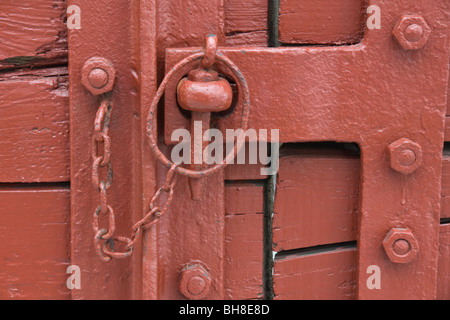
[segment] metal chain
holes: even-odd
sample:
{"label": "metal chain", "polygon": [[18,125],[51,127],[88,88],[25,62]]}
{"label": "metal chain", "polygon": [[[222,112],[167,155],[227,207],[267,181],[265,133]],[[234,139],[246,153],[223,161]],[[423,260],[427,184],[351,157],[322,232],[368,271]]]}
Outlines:
{"label": "metal chain", "polygon": [[[93,228],[95,234],[94,239],[94,244],[97,254],[102,262],[109,262],[112,258],[121,259],[129,257],[133,252],[135,244],[138,240],[142,230],[146,230],[155,224],[167,211],[173,198],[174,189],[177,179],[176,166],[174,165],[170,168],[163,186],[157,190],[150,203],[150,208],[145,217],[135,224],[132,229],[133,231],[130,238],[115,236],[116,228],[114,210],[108,203],[108,191],[111,187],[113,182],[113,169],[111,159],[111,140],[109,135],[111,114],[113,109],[110,96],[108,95],[102,95],[101,102],[95,120],[91,147],[92,165],[92,181],[94,188],[99,192],[99,204],[94,213]],[[99,220],[101,216],[107,216],[109,224],[107,228],[101,228]],[[157,204],[163,193],[167,193],[168,196],[162,209]],[[106,179],[102,180],[100,176],[100,172],[102,168],[106,168]],[[121,243],[125,245],[122,251],[118,250],[115,246],[116,243]],[[99,153],[102,147],[103,152]]]}

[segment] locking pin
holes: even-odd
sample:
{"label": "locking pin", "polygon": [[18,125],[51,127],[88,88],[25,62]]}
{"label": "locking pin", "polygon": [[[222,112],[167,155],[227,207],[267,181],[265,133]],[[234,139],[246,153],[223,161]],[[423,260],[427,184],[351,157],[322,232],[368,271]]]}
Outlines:
{"label": "locking pin", "polygon": [[[233,95],[231,86],[227,80],[219,76],[217,71],[213,69],[216,58],[218,41],[216,35],[208,34],[205,39],[205,54],[200,64],[199,68],[190,71],[187,78],[183,78],[179,83],[177,87],[177,94],[178,102],[181,108],[191,112],[191,131],[193,132],[196,123],[201,122],[202,126],[202,136],[210,127],[211,112],[218,112],[226,110],[230,108],[232,103]],[[190,178],[189,183],[192,200],[199,200],[201,196],[203,188],[204,178]],[[194,170],[201,170],[205,166],[194,162],[190,167]],[[203,150],[205,146],[202,145],[201,148],[193,148],[191,159],[195,159],[194,150]],[[192,146],[198,143],[193,137]]]}

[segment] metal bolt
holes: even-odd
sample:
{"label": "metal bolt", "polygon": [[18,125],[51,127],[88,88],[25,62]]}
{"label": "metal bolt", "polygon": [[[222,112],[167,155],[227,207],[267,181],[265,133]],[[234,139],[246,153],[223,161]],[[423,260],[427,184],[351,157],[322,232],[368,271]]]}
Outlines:
{"label": "metal bolt", "polygon": [[423,29],[420,25],[416,24],[411,24],[413,25],[410,25],[405,29],[404,34],[406,39],[411,42],[417,42],[422,38],[423,34]]}
{"label": "metal bolt", "polygon": [[114,67],[110,61],[104,58],[100,57],[92,57],[86,61],[83,65],[81,75],[81,82],[87,90],[88,90],[94,95],[99,95],[111,91],[113,88],[116,75],[116,71]]}
{"label": "metal bolt", "polygon": [[402,16],[394,27],[393,34],[397,40],[404,50],[417,50],[423,48],[426,44],[431,34],[431,30],[423,17],[416,15],[411,15],[409,16]]}
{"label": "metal bolt", "polygon": [[179,283],[179,291],[187,298],[191,300],[198,300],[206,298],[210,290],[211,284],[211,278],[209,274],[205,268],[201,264],[195,263],[197,264],[189,264],[182,270]]}
{"label": "metal bolt", "polygon": [[413,261],[417,255],[419,251],[419,245],[417,240],[413,234],[412,231],[406,228],[392,228],[388,233],[383,241],[383,246],[387,255],[393,264],[394,263],[405,264]]}
{"label": "metal bolt", "polygon": [[400,240],[396,240],[393,245],[393,250],[395,253],[396,254],[400,256],[406,255],[411,249],[411,247],[408,241],[404,239],[398,239]]}
{"label": "metal bolt", "polygon": [[187,288],[190,294],[198,296],[198,295],[202,293],[205,289],[206,284],[204,279],[202,277],[198,276],[195,276],[188,280]]}
{"label": "metal bolt", "polygon": [[406,138],[401,138],[388,146],[388,155],[390,163],[391,168],[401,173],[405,174],[409,174],[415,171],[421,166],[422,162],[422,151],[420,145]]}
{"label": "metal bolt", "polygon": [[104,70],[100,68],[96,68],[92,70],[91,70],[88,76],[89,83],[95,88],[99,89],[105,87],[108,82],[108,75],[105,70]]}
{"label": "metal bolt", "polygon": [[400,151],[398,156],[399,158],[399,163],[403,166],[404,166],[408,167],[413,165],[416,160],[416,155],[414,151],[409,149],[405,149]]}

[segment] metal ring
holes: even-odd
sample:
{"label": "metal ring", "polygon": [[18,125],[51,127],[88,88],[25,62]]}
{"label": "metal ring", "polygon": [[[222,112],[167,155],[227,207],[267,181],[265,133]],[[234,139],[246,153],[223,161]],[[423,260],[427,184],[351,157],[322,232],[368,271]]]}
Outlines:
{"label": "metal ring", "polygon": [[[123,259],[127,258],[132,255],[133,249],[132,244],[133,244],[132,240],[128,238],[124,237],[115,237],[107,241],[105,241],[102,248],[103,252],[109,256],[113,258],[119,259]],[[113,248],[109,249],[108,246],[111,247],[112,244],[115,244],[112,242],[117,242],[126,244],[125,245],[128,250],[124,252],[115,252]]]}
{"label": "metal ring", "polygon": [[[228,153],[223,163],[214,166],[200,171],[196,171],[183,168],[177,166],[176,172],[182,175],[192,178],[201,178],[207,176],[224,168],[237,154],[245,143],[245,130],[247,129],[250,110],[250,94],[248,85],[242,73],[236,65],[229,59],[221,53],[217,53],[216,60],[221,62],[231,69],[231,70],[237,78],[241,88],[242,88],[243,104],[241,123],[241,128],[242,130],[239,135],[235,146],[232,153]],[[178,63],[167,73],[158,89],[150,107],[147,122],[147,134],[150,141],[150,146],[158,160],[170,169],[174,164],[162,153],[157,144],[154,134],[157,126],[155,117],[157,106],[165,90],[168,83],[174,76],[178,70],[192,62],[200,60],[206,55],[203,51],[192,55],[184,59]]]}

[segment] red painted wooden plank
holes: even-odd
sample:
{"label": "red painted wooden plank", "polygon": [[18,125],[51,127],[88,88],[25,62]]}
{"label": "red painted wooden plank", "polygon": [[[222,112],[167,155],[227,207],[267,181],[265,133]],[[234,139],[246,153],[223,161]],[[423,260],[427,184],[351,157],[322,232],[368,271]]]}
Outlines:
{"label": "red painted wooden plank", "polygon": [[268,0],[248,0],[244,1],[240,0],[225,0],[225,31],[227,35],[235,33],[239,33],[261,31],[267,31],[268,27]]}
{"label": "red painted wooden plank", "polygon": [[274,268],[274,299],[279,300],[344,300],[355,299],[356,289],[357,249],[342,248],[330,252],[313,254],[299,255],[294,254],[275,261]]}
{"label": "red painted wooden plank", "polygon": [[225,228],[226,232],[225,245],[225,299],[239,300],[246,299],[261,299],[263,294],[262,284],[263,262],[263,218],[262,214],[248,213],[250,214],[230,215],[225,217]]}
{"label": "red painted wooden plank", "polygon": [[242,299],[262,299],[263,247],[263,185],[253,185],[249,183],[233,183],[225,187],[225,213],[226,211],[225,223],[225,299],[241,300]]}
{"label": "red painted wooden plank", "polygon": [[[230,164],[225,167],[225,180],[263,180],[267,178],[267,175],[261,173],[261,168],[267,167],[260,162],[258,158],[256,163],[252,164],[250,161],[250,145],[247,143],[242,151],[245,151],[245,158],[242,164],[238,164],[238,158],[236,158],[234,164]],[[226,157],[225,153],[226,151],[224,147],[224,158]]]}
{"label": "red painted wooden plank", "polygon": [[64,21],[66,14],[66,0],[43,0],[39,1],[27,0],[3,0],[0,4],[0,41],[2,45],[0,49],[0,69],[36,64],[41,65],[67,62],[67,36],[66,27]]}
{"label": "red painted wooden plank", "polygon": [[67,68],[53,68],[42,71],[24,71],[2,74],[0,78],[0,130],[1,134],[0,145],[1,152],[0,159],[0,182],[46,182],[69,181],[69,131],[67,75]]}
{"label": "red painted wooden plank", "polygon": [[[0,240],[2,244],[0,248],[0,299],[70,299],[70,292],[66,286],[67,275],[66,270],[70,262],[70,225],[69,221],[70,191],[65,188],[40,188],[24,189],[19,186],[11,188],[0,187]],[[88,282],[88,278],[84,278],[84,281]]]}
{"label": "red painted wooden plank", "polygon": [[226,40],[226,47],[237,46],[267,46],[268,42],[268,32],[265,30],[261,31],[254,31],[242,33],[227,35]]}
{"label": "red painted wooden plank", "polygon": [[233,181],[242,180],[263,180],[267,178],[267,175],[261,175],[261,169],[263,166],[259,164],[229,164],[225,169],[225,180],[235,180]]}
{"label": "red painted wooden plank", "polygon": [[440,226],[440,236],[439,257],[438,272],[437,295],[437,300],[450,300],[450,224],[446,224]]}
{"label": "red painted wooden plank", "polygon": [[309,0],[280,0],[279,25],[279,40],[281,43],[296,44],[347,44],[356,43],[362,40],[364,29],[364,20],[366,5],[366,1],[362,0],[327,0],[323,1]]}
{"label": "red painted wooden plank", "polygon": [[225,0],[225,22],[226,46],[267,46],[268,42],[268,0],[252,0],[248,1],[236,0]]}
{"label": "red painted wooden plank", "polygon": [[358,209],[358,199],[360,168],[360,161],[358,156],[347,150],[292,148],[282,150],[278,175],[275,201],[273,225],[273,242],[275,251],[288,250],[326,244],[356,240]]}
{"label": "red painted wooden plank", "polygon": [[[224,19],[224,0],[213,0],[206,2],[198,2],[198,0],[171,0],[169,1],[160,1],[156,2],[157,10],[157,29],[156,38],[158,61],[162,66],[164,62],[165,49],[169,48],[188,47],[202,47],[205,35],[211,33],[217,35],[220,47],[225,44]],[[165,68],[158,68],[159,75],[162,76],[162,72]]]}
{"label": "red painted wooden plank", "polygon": [[263,213],[263,186],[244,182],[245,183],[233,183],[229,185],[225,188],[225,194],[226,198],[225,211],[227,215],[259,213]]}

